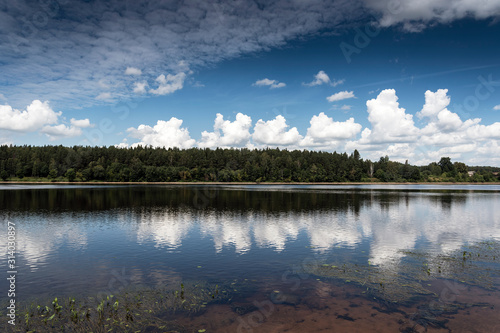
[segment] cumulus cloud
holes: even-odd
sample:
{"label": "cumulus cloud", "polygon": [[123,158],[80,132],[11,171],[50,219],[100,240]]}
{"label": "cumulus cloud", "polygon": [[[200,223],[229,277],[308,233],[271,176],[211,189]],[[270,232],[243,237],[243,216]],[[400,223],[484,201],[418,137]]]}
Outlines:
{"label": "cumulus cloud", "polygon": [[450,103],[450,97],[447,95],[448,91],[447,89],[440,89],[435,92],[427,91],[425,93],[425,103],[421,111],[416,114],[420,118],[427,117],[429,120],[429,124],[423,130],[424,133],[436,132],[437,128],[441,132],[451,132],[460,128],[463,124],[459,116],[455,113],[453,113],[446,108]]}
{"label": "cumulus cloud", "polygon": [[70,121],[71,125],[76,126],[74,127],[85,128],[93,127],[94,125],[89,122],[91,121],[87,118],[88,119],[83,119],[79,120],[72,118]]}
{"label": "cumulus cloud", "polygon": [[70,124],[58,124],[65,121],[62,112],[56,112],[50,107],[48,102],[42,102],[38,100],[34,100],[24,111],[17,110],[8,105],[0,105],[0,130],[7,130],[25,133],[32,132],[38,132],[46,135],[52,141],[59,139],[79,136],[82,135],[82,128],[94,127],[88,118],[84,119],[80,119],[70,118]]}
{"label": "cumulus cloud", "polygon": [[258,80],[252,85],[257,86],[269,86],[271,90],[272,89],[281,88],[286,86],[286,84],[282,82],[280,82],[276,80],[272,80],[265,78],[266,79]]}
{"label": "cumulus cloud", "polygon": [[326,98],[330,102],[334,102],[351,98],[355,98],[353,91],[343,91],[336,93]]}
{"label": "cumulus cloud", "polygon": [[494,105],[493,110],[500,110],[500,104],[495,106]]}
{"label": "cumulus cloud", "polygon": [[197,146],[207,148],[224,147],[241,147],[247,145],[251,136],[249,131],[253,122],[250,117],[241,113],[236,114],[236,120],[232,122],[224,119],[223,114],[217,113],[214,125],[214,132],[203,131],[201,139]]}
{"label": "cumulus cloud", "polygon": [[256,123],[252,137],[255,143],[271,146],[285,146],[298,144],[302,137],[295,126],[287,131],[288,126],[284,117],[278,114],[274,120],[264,121],[261,119]]}
{"label": "cumulus cloud", "polygon": [[58,117],[61,116],[62,112],[55,112],[49,105],[49,101],[42,102],[39,100],[34,100],[24,111],[17,110],[8,105],[0,105],[0,129],[28,132],[37,130],[46,125],[58,123]]}
{"label": "cumulus cloud", "polygon": [[376,99],[372,99],[366,102],[368,114],[368,119],[372,126],[371,132],[366,134],[371,143],[381,143],[390,142],[394,143],[403,142],[414,142],[418,133],[418,129],[414,124],[412,114],[407,114],[405,109],[399,107],[398,98],[394,89],[387,89],[380,92]]}
{"label": "cumulus cloud", "polygon": [[321,69],[314,77],[313,81],[309,83],[303,83],[303,85],[308,86],[316,86],[324,84],[330,84],[335,87],[336,86],[344,83],[346,81],[344,80],[337,80],[331,81],[330,77],[323,71]]}
{"label": "cumulus cloud", "polygon": [[[157,77],[156,81],[158,84],[158,89],[151,89],[149,92],[153,94],[160,95],[165,95],[170,94],[174,92],[183,88],[184,81],[187,75],[183,72],[173,75],[169,74],[165,77],[164,73]],[[134,88],[134,92],[136,92],[135,90]]]}
{"label": "cumulus cloud", "polygon": [[430,24],[439,23],[446,23],[467,17],[478,19],[483,19],[497,17],[500,15],[500,3],[495,0],[484,0],[479,3],[473,0],[456,0],[452,1],[446,0],[421,1],[415,0],[401,1],[385,0],[381,1],[375,0],[364,0],[366,6],[378,13],[380,17],[379,22],[380,26],[385,27],[401,24],[405,30],[416,32],[421,31]]}
{"label": "cumulus cloud", "polygon": [[307,134],[302,143],[303,146],[313,145],[311,146],[320,145],[324,145],[326,142],[332,144],[342,140],[355,138],[357,134],[361,131],[362,127],[360,124],[355,123],[354,118],[350,118],[344,122],[335,121],[322,112],[318,116],[314,115],[310,121],[310,126],[307,131]]}
{"label": "cumulus cloud", "polygon": [[489,159],[483,155],[479,158],[481,152],[491,151],[489,147],[495,147],[500,137],[500,121],[489,125],[483,125],[480,118],[462,120],[457,114],[447,109],[452,100],[447,89],[439,89],[435,92],[425,91],[425,102],[422,108],[416,115],[425,123],[421,129],[415,126],[412,115],[407,113],[404,108],[400,108],[395,90],[387,89],[380,92],[376,99],[367,101],[368,118],[372,128],[366,128],[362,131],[360,140],[348,141],[345,146],[346,151],[357,149],[369,158],[374,159],[387,155],[393,159],[403,162],[407,159],[413,159],[412,162],[418,164],[427,164],[445,156],[471,163],[488,160],[494,163],[495,157]]}
{"label": "cumulus cloud", "polygon": [[440,89],[436,92],[426,91],[425,95],[426,99],[422,111],[416,114],[420,117],[427,117],[428,123],[421,131],[423,143],[445,146],[456,146],[462,144],[466,144],[472,141],[480,141],[488,139],[496,139],[500,138],[500,123],[497,122],[490,125],[484,125],[480,124],[481,118],[469,119],[463,121],[457,114],[450,111],[447,108],[450,103],[450,97],[447,95],[448,89]]}
{"label": "cumulus cloud", "polygon": [[192,148],[196,141],[190,137],[188,129],[182,127],[183,120],[173,117],[168,121],[158,120],[156,125],[152,127],[148,125],[141,124],[136,128],[131,128],[127,129],[129,136],[141,140],[131,146],[139,146],[137,145],[145,146],[164,147],[169,148],[173,147],[186,148]]}
{"label": "cumulus cloud", "polygon": [[[214,132],[203,131],[198,142],[191,138],[186,128],[181,128],[182,120],[173,117],[169,122],[161,121],[154,127],[143,125],[128,130],[130,137],[138,138],[141,142],[134,144],[187,148],[194,146],[214,148],[219,147],[248,147],[285,146],[291,149],[318,149],[332,151],[352,151],[357,148],[365,158],[377,160],[382,156],[388,155],[391,159],[403,162],[407,160],[416,164],[427,164],[443,156],[447,156],[469,163],[489,162],[485,164],[499,164],[500,160],[497,153],[500,145],[500,122],[489,124],[482,124],[480,118],[463,120],[456,114],[447,109],[451,102],[447,89],[425,92],[425,102],[420,111],[414,113],[424,124],[418,128],[413,121],[413,115],[400,106],[398,97],[394,89],[384,89],[376,97],[366,102],[369,126],[364,128],[352,118],[342,121],[336,121],[322,112],[311,117],[310,124],[305,136],[301,135],[296,127],[290,128],[283,116],[279,115],[269,120],[258,119],[251,134],[252,120],[248,115],[238,113],[234,121],[225,120],[222,114],[217,114],[214,123]],[[43,131],[54,136],[60,132],[70,136],[73,132],[62,126],[55,128],[48,128]],[[76,121],[72,119],[72,125],[88,125],[87,121]],[[129,147],[125,139],[118,147]]]}
{"label": "cumulus cloud", "polygon": [[60,125],[50,126],[45,126],[39,131],[42,133],[46,134],[51,141],[58,140],[56,139],[64,138],[80,136],[82,132],[81,128],[74,126],[67,126],[63,124],[58,124]]}
{"label": "cumulus cloud", "polygon": [[82,128],[87,128],[94,127],[94,124],[91,124],[89,119],[79,119],[71,118],[70,121],[70,126],[63,124],[56,125],[52,126],[44,126],[40,131],[40,133],[46,134],[49,140],[53,141],[58,139],[65,138],[74,137],[82,135]]}
{"label": "cumulus cloud", "polygon": [[142,73],[141,69],[140,69],[133,67],[127,67],[125,71],[125,74],[128,75],[142,75]]}

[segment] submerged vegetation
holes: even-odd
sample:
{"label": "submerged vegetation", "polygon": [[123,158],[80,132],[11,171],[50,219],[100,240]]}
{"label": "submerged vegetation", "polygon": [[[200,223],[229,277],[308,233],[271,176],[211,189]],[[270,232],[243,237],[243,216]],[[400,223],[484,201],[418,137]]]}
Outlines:
{"label": "submerged vegetation", "polygon": [[276,149],[209,149],[193,148],[189,149],[141,147],[128,148],[76,146],[72,147],[56,146],[5,146],[0,146],[0,179],[14,181],[63,181],[156,182],[200,181],[215,182],[367,182],[375,181],[388,182],[456,182],[479,182],[498,181],[500,168],[488,167],[469,167],[459,162],[452,163],[450,158],[444,157],[438,162],[434,162],[426,166],[418,166],[392,161],[386,156],[374,162],[362,159],[357,149],[352,154],[343,153],[300,150],[291,151]]}
{"label": "submerged vegetation", "polygon": [[5,332],[125,332],[151,331],[174,332],[184,332],[183,328],[172,319],[174,314],[193,315],[202,313],[209,304],[218,303],[230,303],[235,294],[236,288],[240,288],[240,283],[234,282],[219,286],[202,282],[184,282],[175,290],[168,290],[144,288],[122,292],[118,295],[109,295],[101,299],[91,297],[79,300],[72,297],[56,298],[51,301],[46,301],[40,305],[34,302],[17,311],[15,327],[4,321],[0,324],[0,331]]}
{"label": "submerged vegetation", "polygon": [[348,283],[354,283],[363,289],[362,293],[387,302],[400,303],[407,303],[419,296],[428,295],[436,296],[430,287],[433,280],[440,279],[453,280],[466,285],[476,286],[487,289],[499,288],[493,282],[494,278],[500,278],[500,242],[491,241],[465,246],[459,250],[446,254],[435,255],[426,252],[400,251],[405,257],[398,261],[388,263],[381,266],[368,264],[352,264],[337,262],[307,264],[304,268],[305,272],[321,277],[336,279]]}

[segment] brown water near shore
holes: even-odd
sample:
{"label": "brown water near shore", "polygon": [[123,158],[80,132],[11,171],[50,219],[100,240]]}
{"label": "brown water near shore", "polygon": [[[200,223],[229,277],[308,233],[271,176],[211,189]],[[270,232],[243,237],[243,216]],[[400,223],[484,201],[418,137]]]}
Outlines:
{"label": "brown water near shore", "polygon": [[[281,291],[283,301],[273,296],[272,286],[263,287],[257,294],[232,304],[214,305],[207,308],[206,312],[198,316],[177,318],[177,322],[189,331],[206,330],[206,332],[248,333],[255,332],[269,333],[288,332],[496,332],[500,331],[500,319],[497,312],[500,307],[500,291],[490,291],[475,287],[443,281],[434,281],[431,288],[441,297],[424,298],[409,305],[400,305],[365,296],[360,288],[349,284],[340,285],[326,281],[314,281],[303,282],[299,291]],[[248,309],[246,313],[238,313],[238,309]]]}

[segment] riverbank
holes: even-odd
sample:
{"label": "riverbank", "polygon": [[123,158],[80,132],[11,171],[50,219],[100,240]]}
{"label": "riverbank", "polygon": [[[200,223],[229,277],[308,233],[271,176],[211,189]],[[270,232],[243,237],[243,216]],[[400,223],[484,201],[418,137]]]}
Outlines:
{"label": "riverbank", "polygon": [[17,185],[21,184],[26,185],[90,185],[281,185],[360,185],[500,185],[500,182],[431,182],[109,182],[103,181],[81,182],[55,181],[57,182],[47,181],[0,181],[0,184],[12,184]]}

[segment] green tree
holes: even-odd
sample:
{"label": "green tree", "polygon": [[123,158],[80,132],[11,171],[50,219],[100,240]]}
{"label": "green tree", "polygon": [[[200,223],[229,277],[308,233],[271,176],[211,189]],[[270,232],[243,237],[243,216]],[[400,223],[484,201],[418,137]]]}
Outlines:
{"label": "green tree", "polygon": [[48,177],[51,179],[53,179],[57,178],[58,174],[58,173],[57,169],[51,169],[49,172]]}
{"label": "green tree", "polygon": [[454,165],[455,168],[458,173],[467,173],[468,171],[467,165],[464,163],[459,162],[455,162]]}
{"label": "green tree", "polygon": [[375,173],[374,177],[381,181],[386,181],[386,177],[385,173],[382,169],[378,169]]}
{"label": "green tree", "polygon": [[65,174],[65,177],[69,179],[68,180],[69,182],[73,182],[75,180],[76,176],[76,171],[72,168],[71,168],[67,170]]}
{"label": "green tree", "polygon": [[438,163],[438,164],[441,168],[441,171],[444,173],[453,172],[455,171],[455,167],[451,161],[452,160],[448,157],[442,157]]}
{"label": "green tree", "polygon": [[105,180],[106,176],[106,172],[105,168],[101,165],[96,165],[96,166],[92,168],[92,170],[93,178],[97,180]]}

